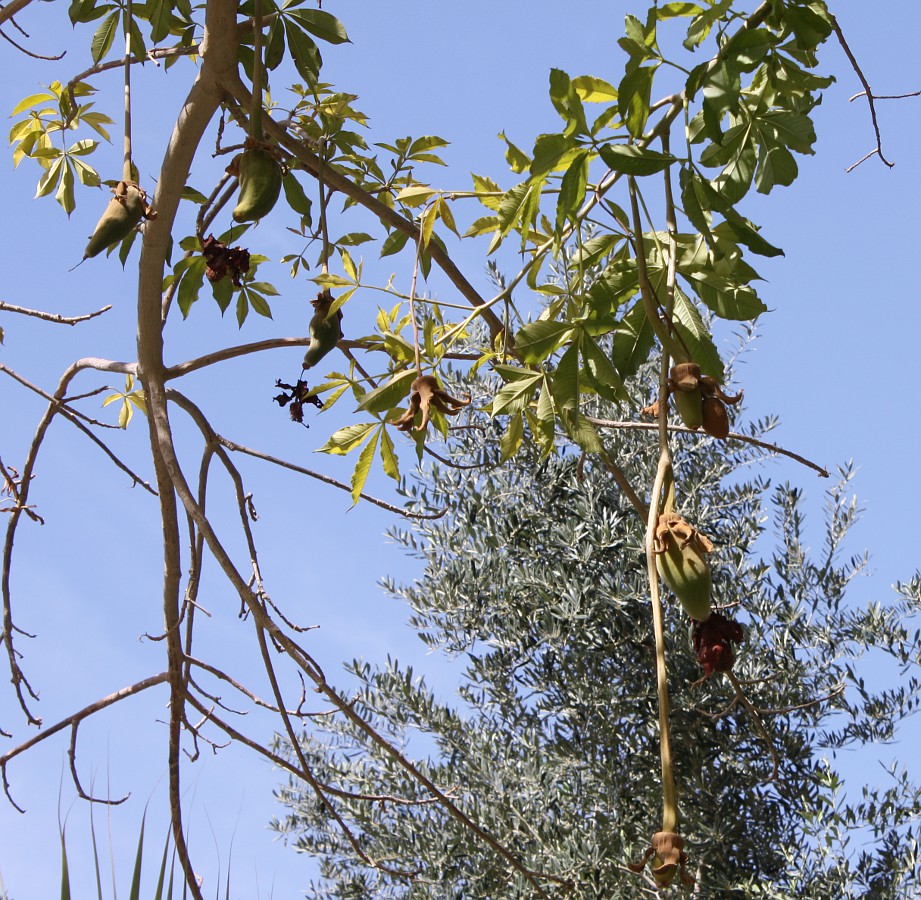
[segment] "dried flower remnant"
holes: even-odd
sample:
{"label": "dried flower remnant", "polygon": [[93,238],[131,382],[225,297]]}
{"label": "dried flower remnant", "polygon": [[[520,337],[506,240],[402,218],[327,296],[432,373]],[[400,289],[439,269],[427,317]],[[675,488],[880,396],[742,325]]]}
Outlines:
{"label": "dried flower remnant", "polygon": [[652,873],[658,885],[663,888],[669,886],[677,873],[683,885],[690,886],[694,884],[694,878],[686,870],[688,855],[684,851],[685,840],[678,834],[668,831],[654,833],[651,846],[646,849],[640,862],[627,864],[628,868],[635,873],[641,873],[652,857]]}
{"label": "dried flower remnant", "polygon": [[234,286],[238,287],[242,286],[242,280],[250,268],[250,255],[248,250],[241,247],[228,247],[212,235],[208,235],[202,242],[202,252],[207,264],[205,274],[211,283],[217,282],[229,275]]}
{"label": "dried flower remnant", "polygon": [[[392,423],[400,430],[405,432],[426,430],[432,409],[446,415],[456,415],[461,409],[470,404],[471,400],[469,396],[464,400],[452,397],[441,387],[434,376],[419,376],[412,384],[409,407],[403,415]],[[420,425],[414,428],[415,415],[421,410],[422,418]]]}
{"label": "dried flower remnant", "polygon": [[319,397],[311,393],[307,382],[299,380],[294,386],[276,380],[275,386],[284,389],[289,392],[277,395],[272,399],[283,408],[290,404],[289,411],[292,421],[303,424],[303,406],[308,403],[322,410],[323,404]]}
{"label": "dried flower remnant", "polygon": [[704,671],[704,678],[710,677],[714,672],[728,672],[733,668],[735,657],[732,645],[741,643],[744,639],[744,630],[739,623],[719,613],[712,613],[706,621],[694,623],[691,638],[698,661]]}
{"label": "dried flower remnant", "polygon": [[[702,374],[699,365],[690,362],[673,365],[668,378],[668,393],[674,400],[676,408],[685,426],[695,430],[701,428],[710,435],[724,440],[729,435],[729,421],[725,404],[734,405],[741,401],[743,395],[741,391],[736,395],[729,395],[724,392],[715,378]],[[661,400],[641,410],[645,415],[658,415]]]}

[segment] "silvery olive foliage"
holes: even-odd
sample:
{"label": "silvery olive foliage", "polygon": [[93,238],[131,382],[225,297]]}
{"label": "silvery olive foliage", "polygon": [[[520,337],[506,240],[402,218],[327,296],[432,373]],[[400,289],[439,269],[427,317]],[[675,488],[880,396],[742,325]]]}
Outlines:
{"label": "silvery olive foliage", "polygon": [[[355,710],[408,751],[431,778],[463,800],[483,824],[533,868],[560,877],[559,896],[606,898],[657,895],[651,875],[642,880],[624,864],[641,857],[660,790],[653,648],[643,550],[643,526],[602,465],[583,462],[572,444],[546,460],[524,453],[511,465],[497,466],[501,426],[479,415],[456,438],[451,467],[433,463],[407,490],[417,504],[449,506],[446,517],[391,532],[407,551],[425,562],[424,574],[412,584],[384,581],[386,592],[412,609],[411,623],[430,650],[455,657],[464,668],[457,697],[436,693],[397,659],[354,662],[347,668],[357,683]],[[866,557],[849,555],[846,537],[858,514],[847,466],[826,490],[821,534],[807,542],[805,512],[824,488],[773,484],[750,467],[765,451],[694,436],[679,438],[676,457],[687,510],[716,543],[715,604],[736,616],[746,629],[734,670],[766,733],[719,672],[703,682],[689,639],[687,618],[673,602],[666,615],[676,777],[683,801],[681,830],[694,849],[695,896],[718,898],[909,897],[918,887],[917,845],[921,790],[900,768],[866,770],[867,783],[842,783],[836,754],[890,740],[916,705],[919,669],[915,621],[921,602],[921,578],[905,582],[887,602],[857,606],[848,599],[848,587],[865,567]],[[323,876],[307,894],[317,898],[430,897],[477,898],[530,897],[530,888],[436,806],[352,726],[335,719],[302,739],[320,780],[383,796],[377,804],[343,801],[359,825],[362,850],[373,860],[394,861],[417,873],[411,884],[367,867],[302,785],[291,781],[278,793],[289,812],[274,824],[298,849],[321,857]],[[603,438],[632,481],[646,482],[655,463],[654,435],[617,429]],[[903,673],[896,689],[866,686],[859,673],[888,663]],[[457,390],[487,397],[493,385],[466,379]],[[750,434],[764,434],[773,421],[752,424]],[[390,802],[387,797],[418,797],[418,804]]]}

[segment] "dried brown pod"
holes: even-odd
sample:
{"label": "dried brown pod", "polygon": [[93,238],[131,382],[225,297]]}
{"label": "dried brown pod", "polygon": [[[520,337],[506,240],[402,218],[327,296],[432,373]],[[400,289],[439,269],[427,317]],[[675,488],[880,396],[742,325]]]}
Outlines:
{"label": "dried brown pod", "polygon": [[[423,431],[427,428],[432,408],[445,415],[455,415],[472,401],[469,396],[464,400],[453,397],[441,388],[435,376],[427,375],[418,377],[412,384],[409,407],[403,415],[392,423],[401,431]],[[414,428],[415,415],[421,410],[422,418],[420,425]]]}

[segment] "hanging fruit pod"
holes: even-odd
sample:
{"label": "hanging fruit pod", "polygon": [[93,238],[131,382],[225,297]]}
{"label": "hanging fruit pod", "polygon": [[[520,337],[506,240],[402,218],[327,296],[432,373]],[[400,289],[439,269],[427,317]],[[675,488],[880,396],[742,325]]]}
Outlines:
{"label": "hanging fruit pod", "polygon": [[655,536],[656,567],[659,575],[676,596],[689,616],[696,621],[705,621],[710,617],[712,582],[711,573],[707,556],[713,549],[713,543],[675,512],[665,512],[659,518]]}
{"label": "hanging fruit pod", "polygon": [[154,218],[155,214],[147,203],[147,195],[135,182],[121,181],[113,191],[114,195],[97,225],[85,249],[84,259],[94,257],[102,251],[125,238],[138,224],[142,218]]}
{"label": "hanging fruit pod", "polygon": [[235,158],[228,171],[234,171],[239,180],[240,190],[238,202],[233,212],[233,219],[238,222],[254,221],[263,217],[271,211],[278,199],[282,184],[282,169],[274,151],[261,147],[252,147],[245,150]]}

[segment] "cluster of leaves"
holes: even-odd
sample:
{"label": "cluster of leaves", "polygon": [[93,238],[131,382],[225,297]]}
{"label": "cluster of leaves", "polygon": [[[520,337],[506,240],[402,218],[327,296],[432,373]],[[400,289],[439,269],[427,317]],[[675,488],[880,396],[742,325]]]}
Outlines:
{"label": "cluster of leaves", "polygon": [[[413,608],[412,624],[427,647],[465,660],[459,700],[445,701],[395,658],[381,665],[357,661],[347,668],[356,683],[355,711],[413,754],[417,765],[531,868],[566,880],[570,897],[656,897],[655,885],[638,880],[624,865],[642,853],[660,790],[651,626],[648,619],[643,526],[602,467],[580,467],[572,452],[542,460],[528,447],[510,464],[498,469],[500,428],[482,415],[458,440],[451,462],[472,468],[436,467],[409,492],[413,502],[449,507],[447,516],[391,535],[426,563],[423,576],[410,586],[385,581],[387,591]],[[681,614],[669,612],[667,639],[673,706],[673,750],[700,897],[903,897],[920,883],[914,851],[921,791],[903,772],[892,770],[888,784],[843,790],[834,764],[819,754],[890,739],[899,722],[914,710],[919,664],[913,619],[921,607],[921,578],[900,586],[894,603],[856,608],[846,601],[846,587],[861,570],[865,559],[842,557],[842,543],[857,514],[847,491],[849,469],[828,493],[824,548],[812,555],[803,545],[803,492],[741,474],[760,452],[693,438],[683,444],[679,476],[688,511],[718,545],[715,598],[745,624],[747,635],[736,669],[752,703],[763,710],[767,741],[722,675],[702,682]],[[424,897],[436,883],[440,897],[531,897],[531,886],[513,877],[491,850],[466,831],[348,722],[325,719],[301,739],[319,781],[355,792],[392,798],[376,802],[339,795],[342,808],[356,824],[363,854],[418,873],[410,882],[367,867],[324,809],[300,783],[288,783],[278,794],[290,813],[274,826],[321,860],[322,880],[310,886],[310,897]],[[604,440],[632,481],[649,480],[656,454],[649,435],[619,432]],[[899,664],[905,672],[903,690],[871,692],[854,671],[869,659]],[[773,549],[763,550],[763,506],[774,507]],[[494,384],[465,384],[475,395],[488,396]],[[772,745],[778,753],[778,774],[772,783]]]}

